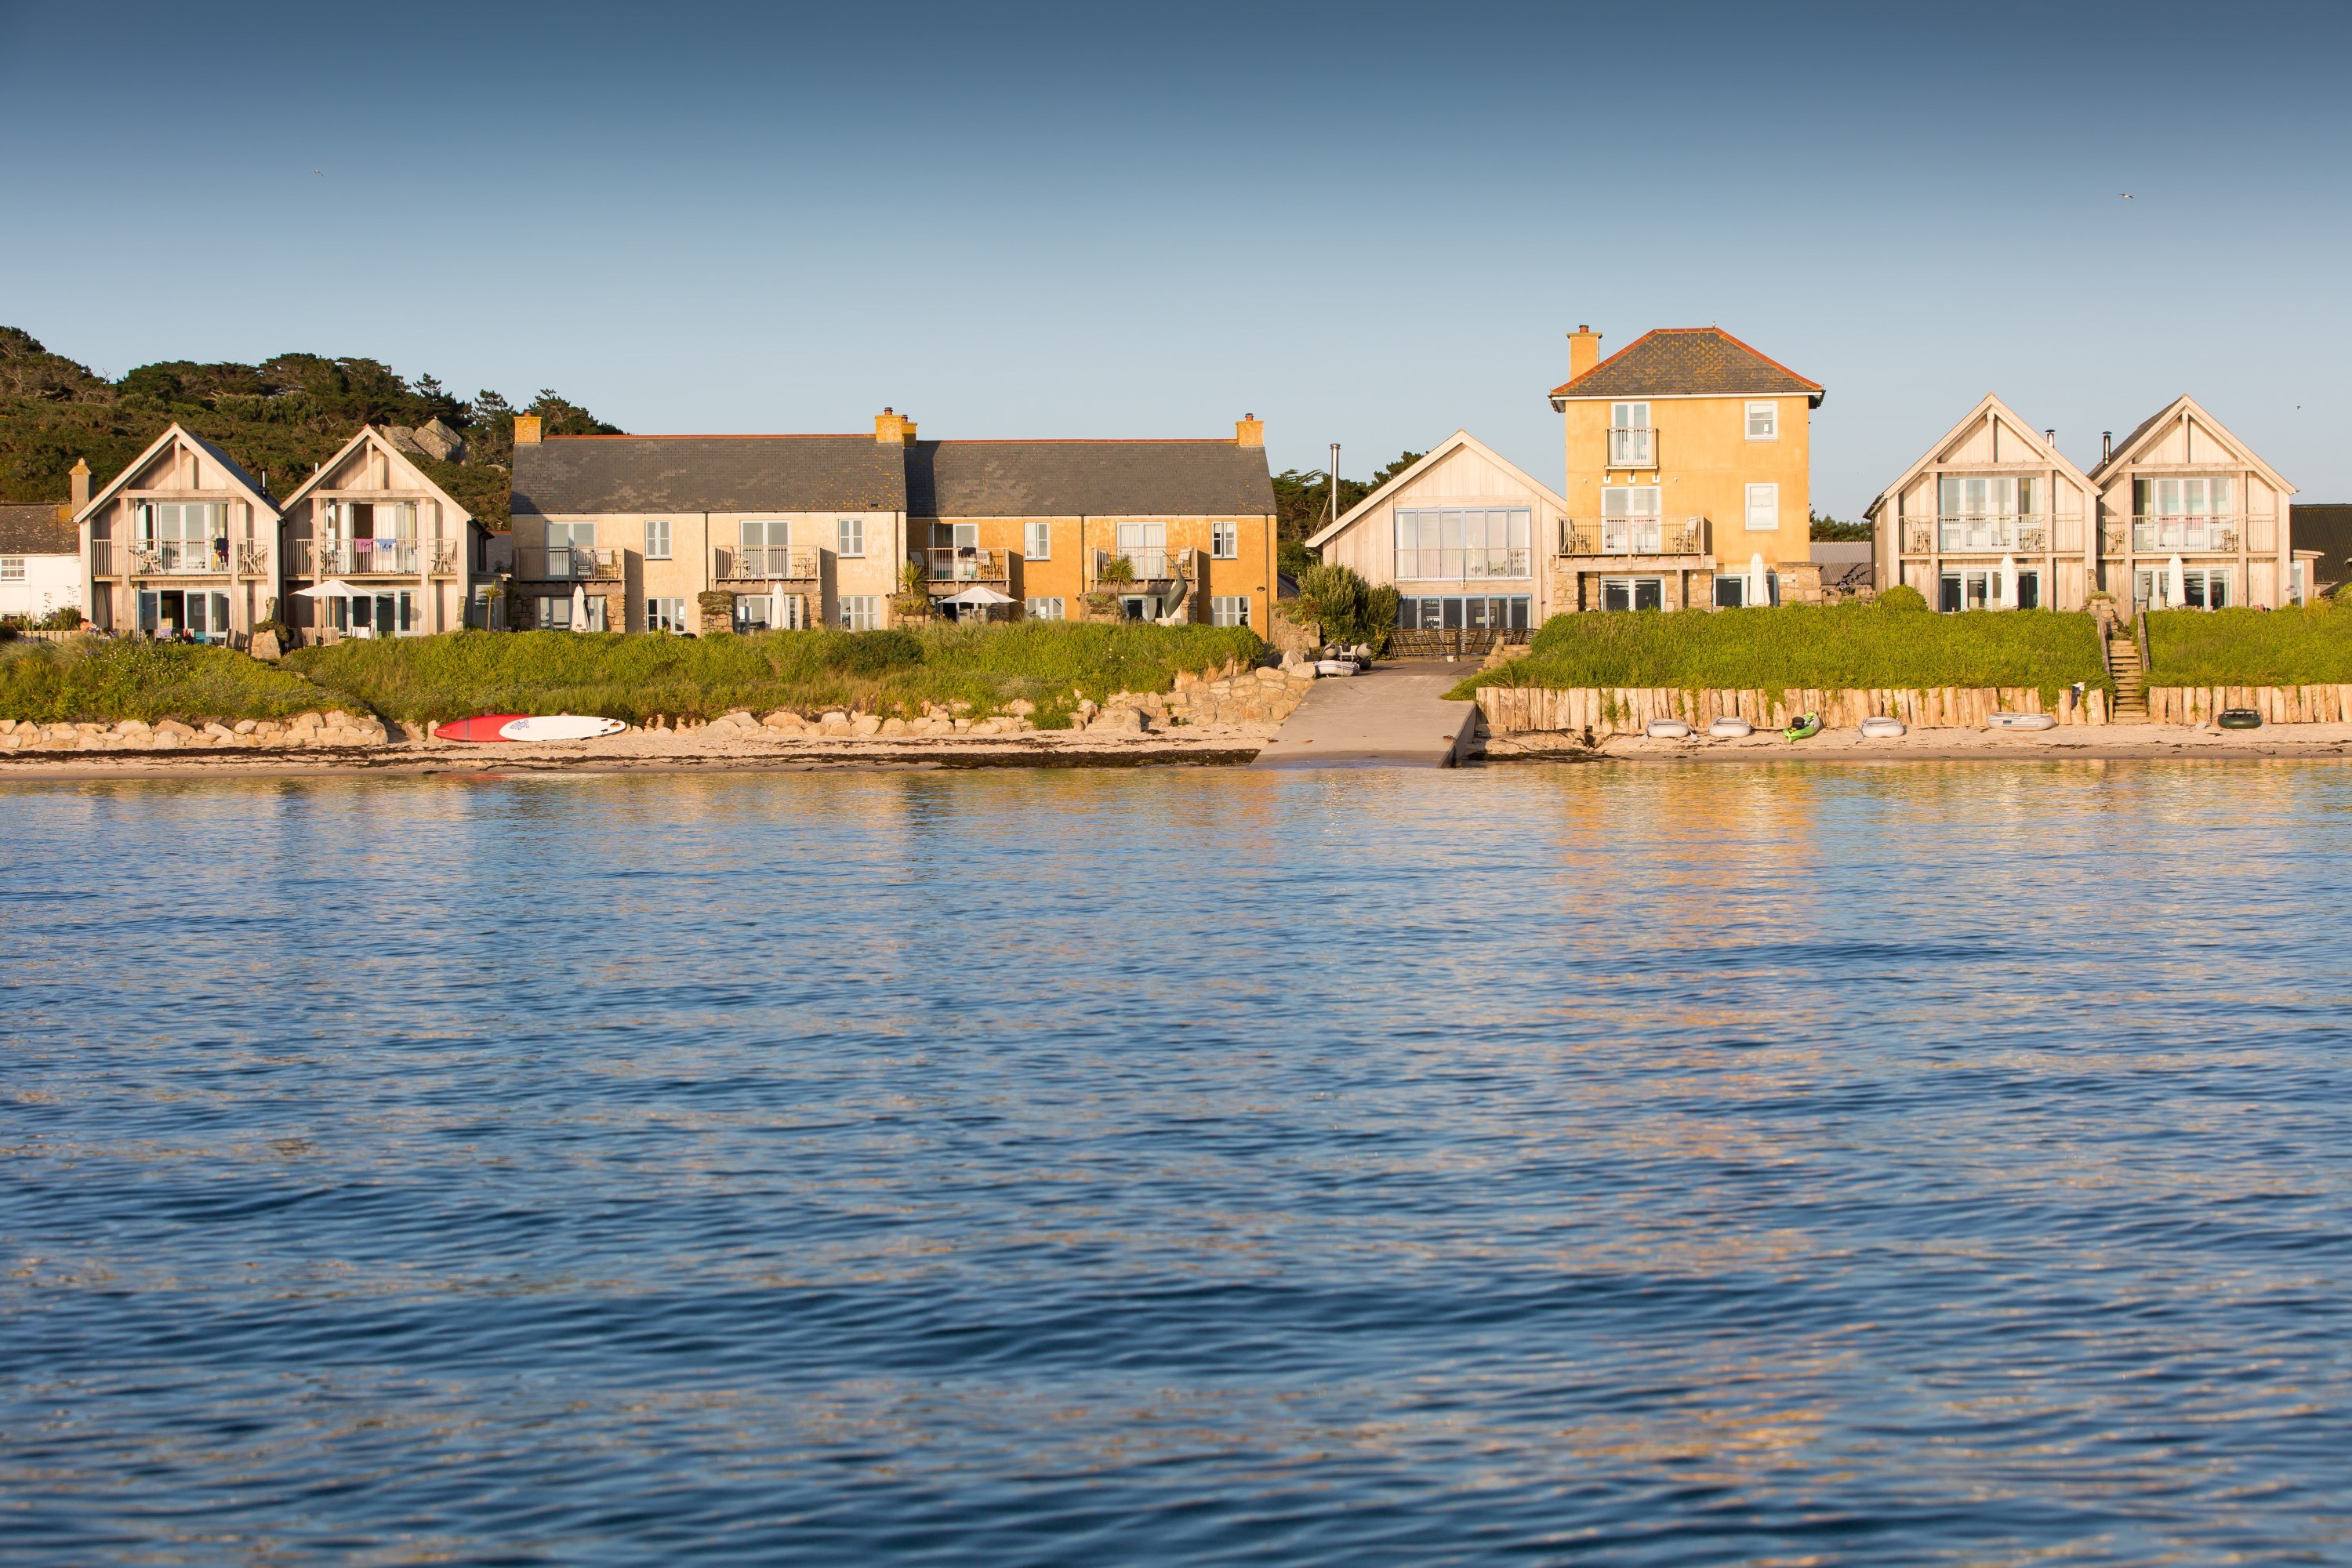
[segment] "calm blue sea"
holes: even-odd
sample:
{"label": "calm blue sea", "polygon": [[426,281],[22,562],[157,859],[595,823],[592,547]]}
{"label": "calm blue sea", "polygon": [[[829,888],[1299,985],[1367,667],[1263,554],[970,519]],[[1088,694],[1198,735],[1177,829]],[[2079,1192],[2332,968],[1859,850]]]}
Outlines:
{"label": "calm blue sea", "polygon": [[2352,1560],[2352,771],[2328,763],[1511,768],[1263,775],[1230,771],[7,784],[0,803],[0,1559],[11,1563],[2119,1563]]}

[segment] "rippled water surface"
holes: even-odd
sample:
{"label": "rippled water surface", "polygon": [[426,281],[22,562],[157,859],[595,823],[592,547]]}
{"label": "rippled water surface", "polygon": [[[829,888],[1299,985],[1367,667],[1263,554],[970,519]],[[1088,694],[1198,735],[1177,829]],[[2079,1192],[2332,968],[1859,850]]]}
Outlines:
{"label": "rippled water surface", "polygon": [[2352,1559],[2351,772],[2331,764],[1972,764],[1850,769],[1585,768],[1268,775],[1230,772],[73,784],[1,790],[0,1559],[26,1562],[1506,1563],[2145,1563]]}

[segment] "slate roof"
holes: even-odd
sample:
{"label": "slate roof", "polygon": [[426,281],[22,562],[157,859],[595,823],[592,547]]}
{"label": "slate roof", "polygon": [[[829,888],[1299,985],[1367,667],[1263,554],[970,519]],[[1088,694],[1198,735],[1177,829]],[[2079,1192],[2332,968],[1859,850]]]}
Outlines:
{"label": "slate roof", "polygon": [[908,510],[915,517],[1229,516],[1269,515],[1276,511],[1265,448],[1223,440],[958,440],[918,442],[907,449]]}
{"label": "slate roof", "polygon": [[514,447],[512,510],[546,515],[620,513],[772,511],[899,511],[907,509],[908,479],[904,448],[881,445],[870,435],[855,436],[716,436],[554,437]]}
{"label": "slate roof", "polygon": [[2334,583],[2352,579],[2352,503],[2295,503],[2290,506],[2290,542],[2292,551],[2317,551],[2321,555],[2315,574],[2319,583]]}
{"label": "slate roof", "polygon": [[27,504],[0,503],[0,554],[14,555],[53,554],[71,555],[79,552],[79,531],[71,520],[73,508],[69,505],[46,503]]}
{"label": "slate roof", "polygon": [[1719,328],[1654,329],[1577,378],[1552,390],[1553,399],[1574,399],[1687,395],[1761,395],[1803,394],[1817,407],[1825,393],[1822,385],[1794,373]]}

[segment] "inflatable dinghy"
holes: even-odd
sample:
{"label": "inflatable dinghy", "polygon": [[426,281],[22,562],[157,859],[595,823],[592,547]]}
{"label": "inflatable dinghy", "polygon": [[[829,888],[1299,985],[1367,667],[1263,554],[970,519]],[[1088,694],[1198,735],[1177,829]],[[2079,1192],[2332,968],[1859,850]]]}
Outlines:
{"label": "inflatable dinghy", "polygon": [[1328,658],[1318,661],[1315,666],[1318,677],[1353,676],[1360,673],[1360,667],[1354,660],[1342,658]]}
{"label": "inflatable dinghy", "polygon": [[1859,734],[1864,738],[1895,738],[1906,733],[1906,728],[1900,721],[1887,716],[1873,716],[1862,720],[1858,726]]}
{"label": "inflatable dinghy", "polygon": [[2224,709],[2218,716],[2218,723],[2221,728],[2234,730],[2251,730],[2262,727],[2263,720],[2258,710],[2249,708]]}
{"label": "inflatable dinghy", "polygon": [[2043,713],[2013,713],[2005,711],[1993,713],[1987,721],[1990,729],[2011,731],[2041,731],[2056,727],[2056,721],[2053,716]]}
{"label": "inflatable dinghy", "polygon": [[1747,720],[1731,716],[1724,716],[1710,721],[1707,731],[1708,735],[1717,738],[1742,738],[1753,733],[1753,725]]}
{"label": "inflatable dinghy", "polygon": [[1692,734],[1691,727],[1681,720],[1661,719],[1648,721],[1643,733],[1649,738],[1677,740],[1688,738]]}

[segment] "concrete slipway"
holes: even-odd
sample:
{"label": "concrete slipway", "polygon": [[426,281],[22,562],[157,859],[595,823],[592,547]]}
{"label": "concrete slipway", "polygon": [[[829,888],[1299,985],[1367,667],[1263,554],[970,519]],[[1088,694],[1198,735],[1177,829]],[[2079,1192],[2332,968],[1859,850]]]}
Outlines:
{"label": "concrete slipway", "polygon": [[1476,664],[1415,661],[1379,665],[1363,676],[1318,679],[1251,765],[1261,768],[1399,766],[1444,767],[1454,765],[1467,752],[1478,716],[1475,702],[1445,700],[1443,693],[1476,670]]}

